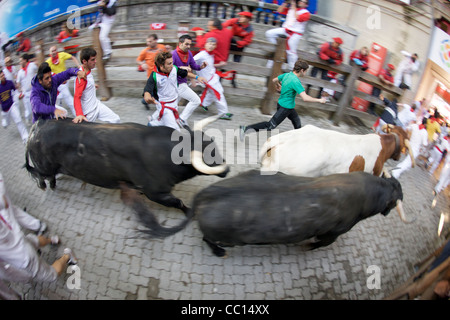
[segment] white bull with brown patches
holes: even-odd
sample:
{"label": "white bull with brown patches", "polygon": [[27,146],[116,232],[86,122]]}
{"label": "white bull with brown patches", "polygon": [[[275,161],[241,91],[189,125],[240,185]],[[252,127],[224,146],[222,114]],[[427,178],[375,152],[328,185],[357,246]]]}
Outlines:
{"label": "white bull with brown patches", "polygon": [[399,160],[401,155],[408,150],[414,167],[414,157],[409,146],[408,134],[401,127],[390,126],[386,128],[387,134],[380,135],[376,134],[356,135],[346,134],[331,130],[326,130],[311,125],[307,125],[300,129],[284,132],[268,139],[261,149],[261,159],[262,171],[282,172],[286,174],[307,177],[316,177],[338,173],[344,173],[358,171],[363,171],[378,176],[383,172],[384,164],[388,159]]}

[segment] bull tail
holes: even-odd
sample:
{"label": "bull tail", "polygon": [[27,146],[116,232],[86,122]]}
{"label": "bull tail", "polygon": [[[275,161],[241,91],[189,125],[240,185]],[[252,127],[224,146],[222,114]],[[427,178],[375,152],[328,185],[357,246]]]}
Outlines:
{"label": "bull tail", "polygon": [[132,208],[136,213],[140,222],[144,225],[146,229],[140,231],[149,236],[155,238],[165,238],[174,234],[184,229],[193,217],[193,212],[191,209],[187,210],[186,219],[182,221],[179,225],[172,227],[165,227],[159,224],[155,216],[148,208],[143,201],[141,196],[137,192],[136,190],[131,189],[124,183],[120,183],[121,193],[121,198],[124,202],[126,204]]}
{"label": "bull tail", "polygon": [[29,158],[29,152],[28,147],[25,154],[25,165],[22,167],[25,168],[32,177],[34,180],[38,181],[40,176],[40,175],[36,169],[30,165]]}

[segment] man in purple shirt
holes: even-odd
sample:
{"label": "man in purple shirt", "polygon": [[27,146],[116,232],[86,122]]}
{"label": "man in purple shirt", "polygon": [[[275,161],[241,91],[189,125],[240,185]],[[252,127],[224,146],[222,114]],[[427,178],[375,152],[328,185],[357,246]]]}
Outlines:
{"label": "man in purple shirt", "polygon": [[[176,49],[172,52],[173,60],[173,64],[180,68],[185,69],[189,72],[192,72],[192,70],[200,70],[207,66],[205,62],[200,66],[198,66],[193,58],[193,56],[189,49],[192,43],[192,38],[188,35],[182,35],[179,39],[179,43]],[[195,109],[199,106],[201,102],[199,97],[187,84],[187,78],[178,77],[178,87],[179,99],[183,98],[189,101],[180,116],[180,117],[185,123],[187,120]]]}
{"label": "man in purple shirt", "polygon": [[73,76],[78,76],[79,79],[86,79],[86,73],[78,68],[71,68],[52,76],[52,72],[48,63],[44,62],[39,67],[37,74],[32,80],[31,102],[33,114],[33,123],[40,119],[64,118],[68,111],[60,107],[56,108],[56,100],[59,86],[65,81],[70,79]]}
{"label": "man in purple shirt", "polygon": [[26,127],[22,121],[19,108],[17,102],[14,102],[14,92],[16,89],[14,83],[11,81],[6,79],[4,72],[0,68],[0,100],[2,119],[2,125],[5,129],[9,124],[11,116],[14,122],[15,122],[21,136],[23,143],[26,144],[28,137],[28,132]]}

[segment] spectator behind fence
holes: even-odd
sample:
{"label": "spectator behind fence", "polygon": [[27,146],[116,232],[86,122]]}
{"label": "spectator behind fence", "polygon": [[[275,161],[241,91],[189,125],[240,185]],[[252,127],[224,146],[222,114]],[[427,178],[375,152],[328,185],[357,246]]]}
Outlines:
{"label": "spectator behind fence", "polygon": [[[298,1],[293,0],[289,1],[286,1],[279,7],[278,12],[286,14],[286,19],[281,28],[277,28],[266,31],[265,35],[268,41],[276,45],[278,36],[283,36],[287,37],[286,48],[287,58],[287,62],[291,70],[293,69],[294,65],[298,59],[297,49],[306,27],[306,23],[310,20],[310,12],[306,9],[309,5],[307,0]],[[267,67],[271,68],[273,64],[272,60],[267,61]]]}
{"label": "spectator behind fence", "polygon": [[355,50],[351,53],[350,58],[350,65],[355,64],[359,66],[364,71],[365,71],[369,68],[368,63],[369,51],[367,47],[363,47],[359,50]]}
{"label": "spectator behind fence", "polygon": [[20,53],[26,53],[30,51],[31,49],[31,42],[29,38],[25,37],[24,33],[22,32],[21,32],[17,35],[17,39],[19,40],[19,46],[17,50],[16,50],[18,55]]}
{"label": "spectator behind fence", "polygon": [[[253,41],[254,32],[253,28],[250,22],[252,20],[253,16],[251,12],[244,11],[239,13],[239,17],[230,19],[224,22],[222,25],[225,28],[231,27],[233,37],[231,40],[230,51],[243,52],[244,48],[249,45]],[[238,54],[234,54],[233,59],[234,62],[241,62],[242,56]]]}
{"label": "spectator behind fence", "polygon": [[213,53],[214,55],[214,62],[217,68],[226,64],[228,60],[231,41],[233,35],[232,31],[227,28],[223,28],[220,19],[214,18],[209,20],[207,26],[208,32],[202,35],[201,36],[199,32],[197,35],[197,45],[203,49],[208,38],[213,38],[217,39],[217,46]]}
{"label": "spectator behind fence", "polygon": [[[319,59],[332,65],[338,66],[342,64],[344,57],[343,50],[339,47],[343,44],[343,40],[339,37],[335,37],[332,42],[327,42],[322,45],[317,53],[319,58]],[[317,67],[313,67],[311,74],[312,77],[316,77],[317,73],[321,72],[321,79],[329,81],[330,79],[328,76],[328,70]],[[324,87],[320,87],[317,97],[320,98],[322,94],[323,88]],[[308,94],[311,87],[311,85],[307,85],[306,93]]]}

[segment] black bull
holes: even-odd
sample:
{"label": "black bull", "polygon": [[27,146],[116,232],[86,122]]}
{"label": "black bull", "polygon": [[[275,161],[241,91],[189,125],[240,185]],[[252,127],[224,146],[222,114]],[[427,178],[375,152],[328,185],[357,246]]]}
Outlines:
{"label": "black bull", "polygon": [[[215,120],[215,116],[196,123],[194,130],[198,130],[201,141],[198,151],[188,150],[187,160],[191,160],[192,164],[187,161],[178,165],[172,161],[172,154],[175,147],[179,145],[180,141],[172,141],[172,136],[174,129],[167,127],[149,127],[134,123],[112,124],[88,123],[74,124],[71,119],[59,120],[38,121],[32,127],[26,150],[26,168],[42,189],[46,188],[45,178],[49,180],[51,189],[56,186],[55,175],[59,173],[69,175],[91,184],[106,188],[119,188],[119,184],[123,183],[142,192],[151,200],[166,206],[181,209],[186,213],[188,209],[180,200],[170,193],[175,184],[201,174],[215,174],[222,177],[226,176],[229,170],[225,164],[216,164],[206,165],[202,156],[202,152],[208,145],[215,144],[203,136],[202,127]],[[189,130],[183,130],[184,138],[178,134],[179,140],[186,138],[191,140],[189,146],[197,146],[194,142],[194,132]],[[179,157],[186,159],[186,154]],[[214,146],[208,149],[217,150]],[[29,158],[34,166],[30,166]]]}
{"label": "black bull", "polygon": [[[205,240],[217,256],[225,256],[225,250],[220,246],[229,246],[249,244],[297,243],[315,237],[316,242],[309,245],[311,249],[329,245],[335,241],[338,236],[348,231],[358,222],[379,213],[387,215],[396,205],[403,220],[404,215],[401,205],[403,195],[400,183],[394,178],[380,178],[364,172],[357,172],[345,174],[337,174],[315,178],[296,177],[278,173],[274,175],[261,175],[260,171],[250,171],[216,183],[204,189],[195,196],[192,208],[193,212],[188,215],[188,219],[196,215]],[[147,233],[154,236],[167,236],[180,230],[180,228],[165,228],[154,224]],[[152,216],[139,202],[138,198],[134,197],[132,202],[137,211],[142,210],[140,216]]]}

